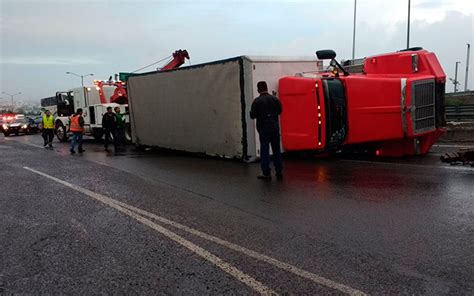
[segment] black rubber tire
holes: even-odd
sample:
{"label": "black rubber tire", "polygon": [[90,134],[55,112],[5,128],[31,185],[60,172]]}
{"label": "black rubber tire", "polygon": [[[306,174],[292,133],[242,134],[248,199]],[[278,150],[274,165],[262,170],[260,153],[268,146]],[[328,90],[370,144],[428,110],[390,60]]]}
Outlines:
{"label": "black rubber tire", "polygon": [[92,136],[93,136],[96,141],[100,141],[103,137],[104,133],[102,129],[94,129],[93,132]]}
{"label": "black rubber tire", "polygon": [[60,122],[56,124],[56,135],[59,141],[62,142],[67,142],[68,140],[68,138],[66,128],[61,122]]}
{"label": "black rubber tire", "polygon": [[11,135],[8,133],[4,133],[6,132],[3,133],[5,137],[9,137]]}
{"label": "black rubber tire", "polygon": [[131,144],[133,137],[132,139],[131,125],[130,123],[126,123],[124,133],[124,140],[126,144]]}

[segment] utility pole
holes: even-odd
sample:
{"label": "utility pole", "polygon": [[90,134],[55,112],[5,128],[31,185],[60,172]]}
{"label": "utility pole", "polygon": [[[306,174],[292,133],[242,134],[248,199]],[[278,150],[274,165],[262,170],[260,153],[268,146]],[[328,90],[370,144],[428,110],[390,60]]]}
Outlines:
{"label": "utility pole", "polygon": [[16,94],[11,94],[4,92],[2,92],[2,94],[6,94],[6,95],[10,96],[11,100],[12,109],[14,106],[14,96],[21,94],[21,92],[15,93]]}
{"label": "utility pole", "polygon": [[467,52],[466,63],[465,80],[464,87],[464,91],[467,91],[468,89],[468,74],[469,68],[470,50],[470,45],[468,42],[467,47]]}
{"label": "utility pole", "polygon": [[410,12],[411,2],[412,1],[408,0],[408,16],[407,33],[407,49],[410,48],[410,44],[409,46],[410,40]]}
{"label": "utility pole", "polygon": [[460,63],[460,61],[457,61],[455,65],[455,77],[453,81],[452,77],[450,80],[453,82],[454,86],[454,93],[458,92],[457,91],[457,86],[459,83],[457,79],[458,73],[458,66]]}
{"label": "utility pole", "polygon": [[353,36],[352,53],[352,64],[354,63],[355,55],[355,46],[356,28],[356,14],[357,0],[354,0],[354,10],[353,27]]}
{"label": "utility pole", "polygon": [[81,75],[71,72],[66,72],[66,74],[68,74],[78,77],[82,78],[81,79],[81,84],[83,88],[84,86],[84,77],[91,76],[95,75],[91,73],[92,74],[85,74]]}

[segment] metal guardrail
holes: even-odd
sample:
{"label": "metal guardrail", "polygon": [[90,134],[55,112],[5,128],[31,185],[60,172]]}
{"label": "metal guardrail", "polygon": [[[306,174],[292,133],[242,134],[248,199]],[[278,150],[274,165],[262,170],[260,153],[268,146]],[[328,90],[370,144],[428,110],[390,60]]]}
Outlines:
{"label": "metal guardrail", "polygon": [[474,105],[447,105],[446,108],[446,119],[449,121],[474,121]]}
{"label": "metal guardrail", "polygon": [[463,92],[450,93],[446,93],[445,96],[447,98],[453,97],[466,96],[474,96],[474,91],[461,91]]}

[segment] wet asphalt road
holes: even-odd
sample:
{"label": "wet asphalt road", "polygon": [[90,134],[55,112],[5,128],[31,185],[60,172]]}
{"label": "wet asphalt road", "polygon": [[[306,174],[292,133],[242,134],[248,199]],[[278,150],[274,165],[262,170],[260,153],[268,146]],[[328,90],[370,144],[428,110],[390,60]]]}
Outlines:
{"label": "wet asphalt road", "polygon": [[[263,290],[284,294],[341,294],[345,292],[379,294],[473,295],[474,288],[474,168],[442,165],[435,153],[426,157],[399,160],[369,161],[337,158],[325,159],[291,157],[285,160],[285,178],[281,181],[261,182],[255,178],[259,171],[259,165],[151,151],[143,152],[128,151],[115,156],[104,152],[100,144],[87,141],[84,155],[69,155],[67,144],[56,143],[54,151],[42,149],[40,136],[0,138],[0,293],[55,294],[256,294]],[[93,197],[111,198],[224,240],[224,245],[189,232],[185,229],[153,221],[192,244],[182,245],[144,221],[109,204],[98,201]],[[198,255],[195,245],[241,272],[238,276],[209,259]],[[227,242],[259,253],[252,257],[250,252],[228,248]],[[252,286],[241,275],[249,276],[259,283]],[[29,168],[59,179],[55,180],[23,168]],[[263,255],[276,259],[278,263],[263,260]],[[304,270],[310,275],[306,278],[294,270]],[[280,263],[291,267],[285,270]]]}

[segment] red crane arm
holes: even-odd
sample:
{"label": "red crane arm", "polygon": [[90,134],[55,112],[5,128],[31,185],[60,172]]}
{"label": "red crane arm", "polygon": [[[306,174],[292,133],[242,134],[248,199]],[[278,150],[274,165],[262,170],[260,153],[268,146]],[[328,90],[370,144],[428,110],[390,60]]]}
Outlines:
{"label": "red crane arm", "polygon": [[187,51],[185,50],[178,50],[173,53],[173,57],[172,61],[171,61],[159,70],[160,72],[163,71],[171,70],[179,67],[184,64],[185,60],[185,59],[189,59],[189,55]]}

